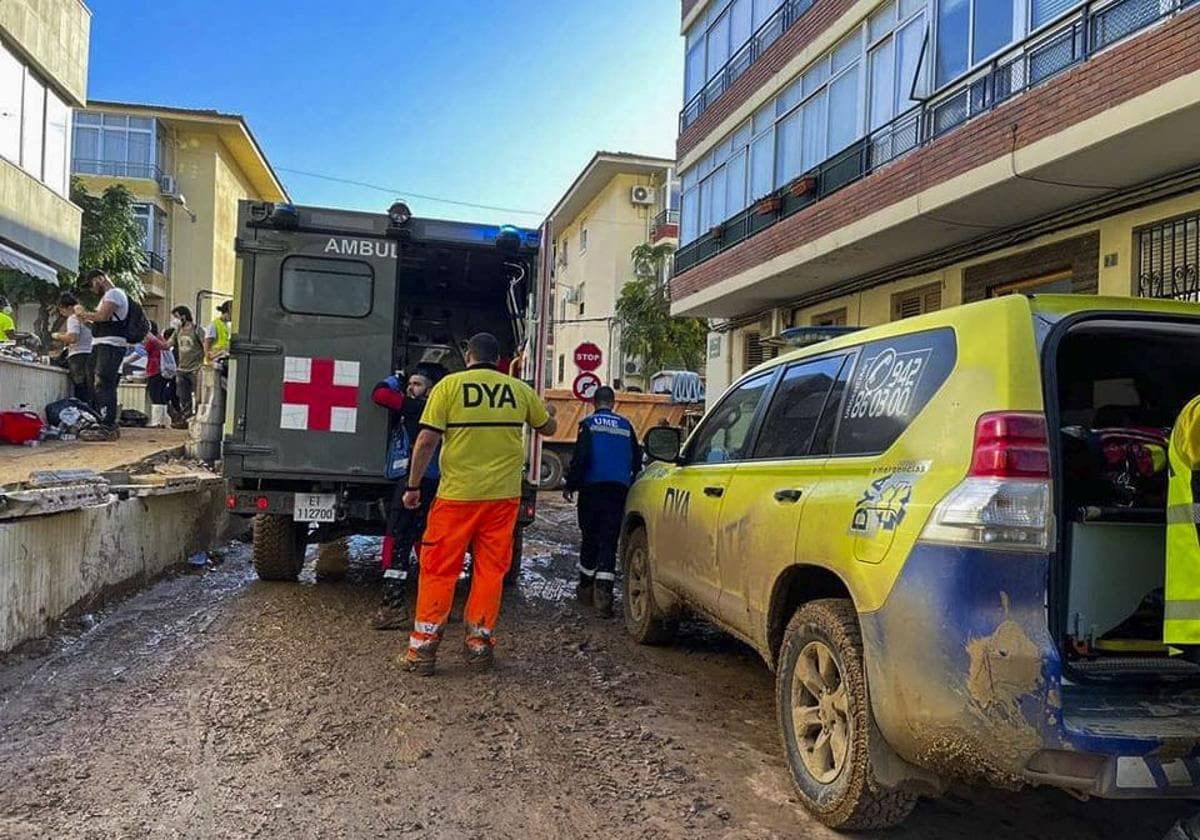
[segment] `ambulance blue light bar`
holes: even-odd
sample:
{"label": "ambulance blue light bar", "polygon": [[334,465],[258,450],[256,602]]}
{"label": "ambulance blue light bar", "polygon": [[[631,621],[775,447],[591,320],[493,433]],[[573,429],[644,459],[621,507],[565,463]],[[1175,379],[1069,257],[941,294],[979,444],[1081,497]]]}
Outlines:
{"label": "ambulance blue light bar", "polygon": [[411,224],[418,239],[452,243],[485,245],[494,243],[503,235],[516,235],[525,248],[538,248],[540,236],[538,231],[507,225],[501,226],[476,224],[433,219],[414,218]]}

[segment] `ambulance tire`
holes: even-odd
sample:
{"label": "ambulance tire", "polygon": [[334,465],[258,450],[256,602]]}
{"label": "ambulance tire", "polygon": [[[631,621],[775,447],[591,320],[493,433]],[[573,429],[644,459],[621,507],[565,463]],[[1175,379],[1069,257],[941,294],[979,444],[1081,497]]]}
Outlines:
{"label": "ambulance tire", "polygon": [[916,806],[916,795],[879,786],[874,779],[869,738],[878,736],[869,704],[860,630],[854,605],[847,599],[819,599],[801,606],[792,618],[786,630],[777,668],[776,699],[779,728],[793,781],[804,806],[826,826],[849,831],[884,829],[902,823]]}
{"label": "ambulance tire", "polygon": [[623,613],[627,633],[639,644],[655,646],[669,644],[677,633],[678,621],[674,617],[663,614],[655,602],[652,581],[652,565],[646,532],[643,527],[636,527],[621,540],[621,560],[624,582]]}
{"label": "ambulance tire", "polygon": [[303,566],[308,529],[307,523],[297,523],[287,516],[271,514],[259,514],[254,517],[252,556],[254,570],[261,581],[296,581]]}
{"label": "ambulance tire", "polygon": [[523,547],[523,528],[518,526],[514,530],[512,548],[512,554],[510,567],[504,578],[504,587],[510,587],[516,584],[519,580],[522,563]]}
{"label": "ambulance tire", "polygon": [[557,490],[562,486],[565,476],[565,468],[562,456],[556,450],[543,446],[539,490]]}

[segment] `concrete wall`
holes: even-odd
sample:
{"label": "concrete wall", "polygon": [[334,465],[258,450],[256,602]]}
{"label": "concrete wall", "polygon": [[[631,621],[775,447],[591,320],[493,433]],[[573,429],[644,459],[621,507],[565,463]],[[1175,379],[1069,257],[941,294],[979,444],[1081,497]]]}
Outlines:
{"label": "concrete wall", "polygon": [[80,236],[81,210],[47,186],[5,159],[0,158],[0,240],[8,240],[41,257],[57,267],[73,271],[77,268]]}
{"label": "concrete wall", "polygon": [[85,608],[111,588],[143,583],[196,552],[210,547],[218,538],[224,519],[223,482],[212,478],[198,489],[172,495],[135,498],[53,515],[0,522],[0,648],[0,652],[49,632],[53,622],[75,608]]}
{"label": "concrete wall", "polygon": [[[17,361],[12,359],[0,359],[0,410],[12,410],[25,403],[41,415],[47,403],[70,396],[70,385],[66,372],[60,369]],[[0,550],[0,561],[5,557]]]}
{"label": "concrete wall", "polygon": [[80,0],[3,0],[0,4],[0,33],[16,44],[42,74],[47,77],[78,106],[86,101],[91,12]]}

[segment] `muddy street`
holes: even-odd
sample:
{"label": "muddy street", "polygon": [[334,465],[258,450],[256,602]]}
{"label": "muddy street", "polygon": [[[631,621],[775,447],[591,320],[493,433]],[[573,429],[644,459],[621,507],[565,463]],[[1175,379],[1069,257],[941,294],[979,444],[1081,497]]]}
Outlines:
{"label": "muddy street", "polygon": [[[359,574],[339,583],[264,584],[252,578],[246,546],[233,544],[221,564],[203,572],[175,575],[42,643],[9,656],[0,667],[0,838],[110,838],[114,837],[747,838],[835,837],[796,807],[776,734],[771,674],[748,649],[703,625],[691,625],[672,648],[641,648],[626,640],[619,621],[598,622],[573,603],[573,512],[544,498],[538,525],[526,541],[527,569],[501,615],[499,667],[490,674],[466,673],[449,637],[441,675],[431,680],[406,676],[394,663],[404,637],[366,629],[379,591],[368,579],[374,540],[353,544]],[[924,802],[896,838],[1157,838],[1185,808],[1163,803],[1080,803],[1056,792],[1003,793],[963,789],[937,802]]]}

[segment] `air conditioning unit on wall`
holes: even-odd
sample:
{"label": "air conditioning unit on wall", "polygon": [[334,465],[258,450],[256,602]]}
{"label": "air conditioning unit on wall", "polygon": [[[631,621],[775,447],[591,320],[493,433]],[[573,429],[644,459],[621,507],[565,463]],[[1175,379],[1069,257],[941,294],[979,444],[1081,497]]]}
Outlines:
{"label": "air conditioning unit on wall", "polygon": [[569,304],[575,304],[578,300],[578,291],[576,287],[564,285],[560,287],[561,300]]}
{"label": "air conditioning unit on wall", "polygon": [[631,188],[631,202],[636,205],[654,205],[656,198],[656,191],[654,187],[638,185]]}

